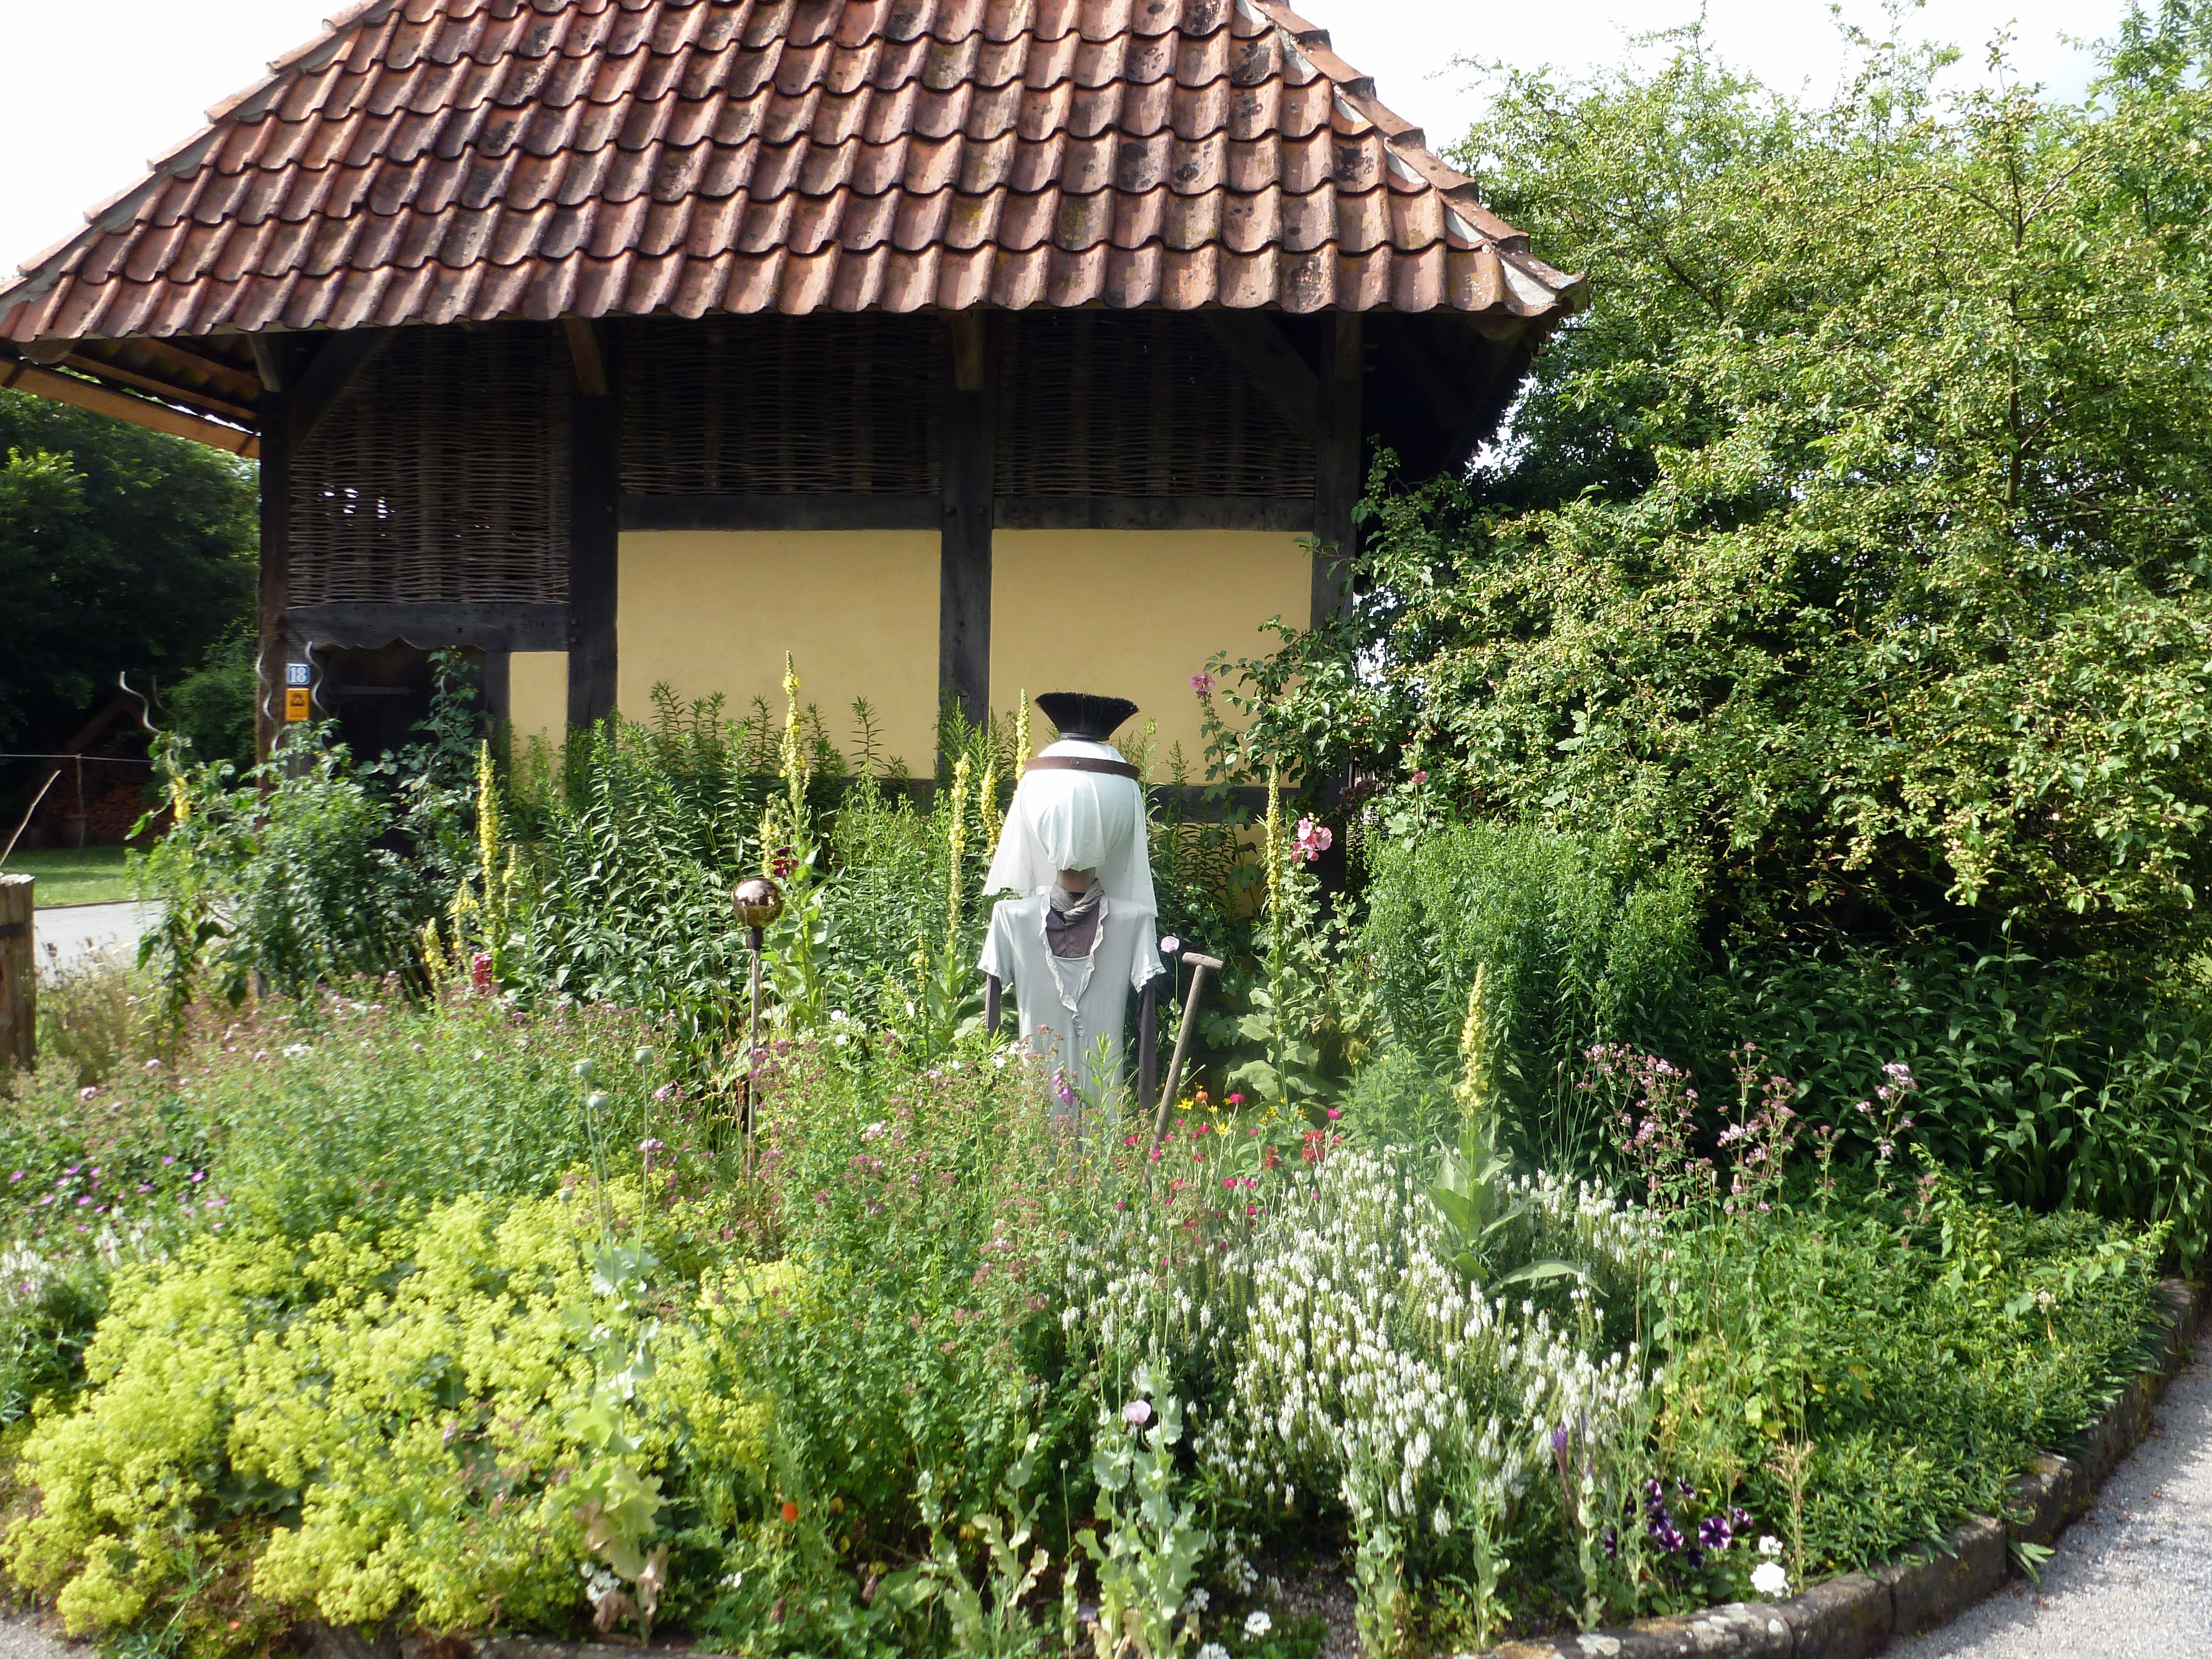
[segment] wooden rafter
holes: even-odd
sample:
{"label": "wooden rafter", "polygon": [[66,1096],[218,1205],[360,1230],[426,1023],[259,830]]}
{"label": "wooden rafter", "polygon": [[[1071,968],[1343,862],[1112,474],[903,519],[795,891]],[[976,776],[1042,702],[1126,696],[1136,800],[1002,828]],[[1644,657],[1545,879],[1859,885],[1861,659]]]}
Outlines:
{"label": "wooden rafter", "polygon": [[0,364],[0,389],[11,389],[39,396],[198,442],[250,459],[259,457],[258,434],[203,419],[162,404],[22,362]]}
{"label": "wooden rafter", "polygon": [[254,410],[210,396],[206,392],[184,387],[85,354],[74,353],[63,360],[64,365],[84,374],[150,392],[162,398],[187,403],[224,419],[250,424],[258,418]]}

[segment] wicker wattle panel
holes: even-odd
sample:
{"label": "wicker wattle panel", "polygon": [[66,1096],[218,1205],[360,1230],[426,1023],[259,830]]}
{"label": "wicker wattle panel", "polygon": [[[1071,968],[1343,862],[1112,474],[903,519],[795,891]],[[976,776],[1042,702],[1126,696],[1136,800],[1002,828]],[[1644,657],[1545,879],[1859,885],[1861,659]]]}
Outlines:
{"label": "wicker wattle panel", "polygon": [[934,495],[939,491],[939,421],[945,401],[948,345],[938,319],[871,314],[811,317],[713,315],[694,322],[658,319],[628,325],[621,336],[623,414],[622,490],[647,496],[867,494]]}
{"label": "wicker wattle panel", "polygon": [[1315,489],[1315,459],[1310,445],[1273,406],[1201,318],[1162,312],[1032,312],[1008,319],[1001,350],[995,491],[1002,496],[1214,496],[1310,500]]}
{"label": "wicker wattle panel", "polygon": [[526,324],[481,329],[406,329],[356,379],[293,459],[289,599],[295,606],[353,600],[413,604],[465,600],[556,604],[567,599],[569,380],[556,333]]}

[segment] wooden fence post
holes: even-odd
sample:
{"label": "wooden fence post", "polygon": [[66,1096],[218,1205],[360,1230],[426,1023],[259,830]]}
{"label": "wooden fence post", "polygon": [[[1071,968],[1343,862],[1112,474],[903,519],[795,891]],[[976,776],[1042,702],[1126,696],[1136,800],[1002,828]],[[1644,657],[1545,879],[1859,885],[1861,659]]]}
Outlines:
{"label": "wooden fence post", "polygon": [[27,875],[0,875],[0,1075],[11,1065],[29,1070],[35,1065],[35,1020],[34,878]]}

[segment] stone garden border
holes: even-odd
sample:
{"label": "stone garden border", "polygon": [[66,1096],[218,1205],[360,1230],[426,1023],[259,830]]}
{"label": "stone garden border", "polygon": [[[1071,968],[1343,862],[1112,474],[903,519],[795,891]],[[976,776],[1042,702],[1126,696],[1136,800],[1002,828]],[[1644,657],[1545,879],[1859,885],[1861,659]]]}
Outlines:
{"label": "stone garden border", "polygon": [[1695,1654],[1704,1659],[1864,1659],[1884,1650],[1894,1637],[1911,1637],[1946,1624],[2002,1587],[2008,1575],[2013,1542],[2049,1546],[2065,1526],[2088,1509],[2103,1481],[2149,1431],[2154,1405],[2192,1352],[2202,1312],[2202,1292],[2189,1283],[2167,1279],[2159,1287],[2172,1323],[2156,1369],[2139,1374],[2064,1456],[2045,1455],[2014,1481],[2004,1518],[1976,1517],[1952,1531],[1937,1551],[1911,1555],[1868,1573],[1850,1573],[1817,1583],[1796,1596],[1769,1604],[1729,1604],[1693,1615],[1642,1620],[1623,1627],[1507,1644],[1492,1659],[1667,1659]]}
{"label": "stone garden border", "polygon": [[[1884,1650],[1893,1637],[1916,1635],[1946,1624],[2002,1587],[2009,1575],[2012,1542],[2050,1545],[2065,1526],[2088,1509],[2103,1481],[2148,1432],[2156,1401],[2193,1352],[2203,1300],[2197,1286],[2168,1279],[2159,1288],[2172,1324],[2155,1368],[2136,1376],[2096,1423],[2077,1437],[2066,1456],[2045,1455],[2014,1481],[2006,1518],[1978,1517],[1951,1531],[1941,1547],[1865,1572],[1838,1576],[1778,1603],[1723,1605],[1693,1615],[1647,1620],[1595,1632],[1554,1636],[1508,1644],[1488,1655],[1489,1659],[1863,1659]],[[640,1659],[636,1646],[498,1637],[368,1642],[356,1631],[309,1625],[296,1632],[310,1659]],[[682,1649],[656,1648],[653,1659],[690,1659]]]}

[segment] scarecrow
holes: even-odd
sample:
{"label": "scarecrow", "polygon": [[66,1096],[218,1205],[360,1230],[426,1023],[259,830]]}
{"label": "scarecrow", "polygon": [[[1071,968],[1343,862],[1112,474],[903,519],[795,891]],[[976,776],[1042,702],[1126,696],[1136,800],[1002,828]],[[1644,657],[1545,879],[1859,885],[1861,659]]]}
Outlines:
{"label": "scarecrow", "polygon": [[1150,1098],[1154,1073],[1158,982],[1164,973],[1156,933],[1157,910],[1149,861],[1145,799],[1138,772],[1107,739],[1138,710],[1125,698],[1056,692],[1036,699],[1060,736],[1027,764],[1009,810],[983,890],[1019,895],[996,904],[979,965],[987,976],[987,1025],[996,1031],[1004,986],[1015,989],[1021,1039],[1053,1066],[1059,1116],[1073,1113],[1078,1101],[1103,1099],[1119,1082],[1129,997],[1139,997],[1139,1098]]}

